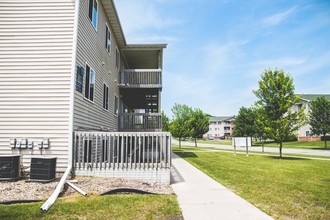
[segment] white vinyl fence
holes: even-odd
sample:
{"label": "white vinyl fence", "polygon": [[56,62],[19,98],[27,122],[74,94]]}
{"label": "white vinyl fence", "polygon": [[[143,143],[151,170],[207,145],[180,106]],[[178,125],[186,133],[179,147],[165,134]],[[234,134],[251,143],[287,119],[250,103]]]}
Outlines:
{"label": "white vinyl fence", "polygon": [[171,137],[170,133],[164,132],[76,132],[74,136],[75,138],[74,161],[74,168],[76,175],[82,175],[120,178],[137,179],[152,182],[156,182],[169,183],[170,179],[171,157]]}

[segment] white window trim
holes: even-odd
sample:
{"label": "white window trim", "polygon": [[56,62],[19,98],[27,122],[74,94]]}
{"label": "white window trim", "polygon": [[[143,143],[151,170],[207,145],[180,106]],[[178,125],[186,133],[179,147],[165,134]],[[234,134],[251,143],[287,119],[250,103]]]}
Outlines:
{"label": "white window trim", "polygon": [[[91,67],[88,63],[85,63],[85,79],[84,94],[85,92],[84,97],[84,99],[92,103],[94,103],[95,98],[96,84],[96,73]],[[86,95],[86,84],[87,70],[87,66],[89,67],[90,71],[88,74],[90,74],[92,72],[94,73],[94,85],[93,100],[90,99],[90,82],[89,85],[89,93],[87,98]],[[90,75],[89,76],[89,81],[90,79]]]}
{"label": "white window trim", "polygon": [[[96,31],[97,31],[98,23],[99,8],[99,4],[98,0],[94,0],[93,1],[92,13],[91,24],[95,30]],[[96,21],[95,25],[97,26],[94,26],[93,21],[93,16],[94,18],[93,14],[94,10],[93,11],[94,7],[94,1],[97,3],[96,14]]]}

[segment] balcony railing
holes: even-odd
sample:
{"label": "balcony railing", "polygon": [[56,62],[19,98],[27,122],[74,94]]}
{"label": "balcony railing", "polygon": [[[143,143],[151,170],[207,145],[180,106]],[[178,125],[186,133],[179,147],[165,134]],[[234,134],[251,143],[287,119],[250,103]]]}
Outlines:
{"label": "balcony railing", "polygon": [[162,130],[162,118],[161,113],[121,113],[123,114],[119,114],[119,131],[124,131],[139,132],[146,131],[153,132],[157,131],[158,132]]}
{"label": "balcony railing", "polygon": [[162,79],[161,70],[159,69],[126,69],[122,71],[121,70],[121,75],[120,80],[119,87],[124,88],[162,88]]}
{"label": "balcony railing", "polygon": [[74,156],[73,160],[74,168],[76,175],[82,175],[108,177],[134,179],[138,179],[150,182],[155,182],[170,183],[171,153],[171,134],[167,132],[75,132]]}

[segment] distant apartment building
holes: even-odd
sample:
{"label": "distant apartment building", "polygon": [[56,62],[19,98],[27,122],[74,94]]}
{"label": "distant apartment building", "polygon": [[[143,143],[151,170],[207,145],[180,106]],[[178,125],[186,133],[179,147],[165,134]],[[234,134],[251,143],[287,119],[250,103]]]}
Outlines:
{"label": "distant apartment building", "polygon": [[219,116],[217,117],[211,117],[210,120],[209,126],[209,130],[207,133],[207,138],[210,139],[226,139],[232,136],[233,132],[234,122],[235,116]]}
{"label": "distant apartment building", "polygon": [[[305,109],[305,113],[307,116],[310,112],[310,105],[309,107],[310,102],[315,100],[318,97],[324,96],[327,100],[330,100],[330,95],[322,94],[297,94],[301,97],[301,101],[291,109],[294,111],[297,111],[304,107]],[[297,131],[298,141],[317,141],[321,139],[319,136],[315,135],[312,134],[311,129],[311,125],[309,124],[307,124],[303,126]]]}

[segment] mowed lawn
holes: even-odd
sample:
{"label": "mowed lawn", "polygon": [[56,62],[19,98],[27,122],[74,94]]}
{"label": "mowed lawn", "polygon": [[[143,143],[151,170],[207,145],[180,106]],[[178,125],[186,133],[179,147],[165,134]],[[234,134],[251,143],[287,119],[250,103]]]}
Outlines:
{"label": "mowed lawn", "polygon": [[102,219],[116,219],[120,220],[133,219],[180,219],[181,212],[175,195],[106,195],[108,196],[81,197],[83,196],[67,197],[58,199],[54,205],[50,208],[48,212],[41,212],[40,209],[42,202],[26,204],[4,205],[0,205],[0,219],[14,219],[12,220],[22,219],[93,219],[97,220]]}
{"label": "mowed lawn", "polygon": [[[330,150],[330,141],[327,141],[328,148],[325,148],[325,144],[324,141],[294,141],[292,142],[284,142],[283,145],[284,148],[292,148],[309,149],[328,150]],[[278,147],[280,146],[276,143],[272,141],[268,141],[270,142],[265,142],[264,145],[266,147]],[[262,143],[260,142],[253,142],[253,146],[262,146]]]}
{"label": "mowed lawn", "polygon": [[190,148],[186,150],[183,146],[177,154],[220,183],[229,188],[236,193],[276,219],[330,219],[330,161],[289,158],[279,159],[278,156],[245,156],[245,154],[234,155],[233,153],[215,152],[202,152],[197,149],[195,151]]}
{"label": "mowed lawn", "polygon": [[[293,141],[291,142],[283,142],[283,147],[285,148],[289,148],[308,149],[326,150],[330,150],[330,141],[327,141],[327,148],[325,148],[325,144],[324,141]],[[227,145],[232,146],[232,141],[230,140],[208,140],[198,139],[198,143],[206,144],[221,145]],[[264,143],[264,147],[274,147],[278,148],[280,144],[278,144],[273,141],[268,141]],[[258,147],[258,146],[262,147],[262,142],[257,141],[253,141],[252,145],[256,147]],[[194,141],[188,140],[189,142],[193,142]]]}

